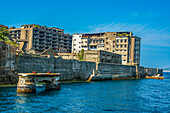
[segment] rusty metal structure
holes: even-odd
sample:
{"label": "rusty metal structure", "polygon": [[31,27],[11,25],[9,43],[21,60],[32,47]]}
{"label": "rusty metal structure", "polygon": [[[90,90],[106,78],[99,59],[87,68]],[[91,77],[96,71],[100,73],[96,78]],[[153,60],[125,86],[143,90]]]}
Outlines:
{"label": "rusty metal structure", "polygon": [[21,73],[17,74],[19,75],[19,81],[17,85],[17,92],[24,93],[31,93],[36,92],[36,84],[41,82],[45,82],[46,86],[45,90],[47,91],[56,90],[60,90],[60,83],[59,81],[60,73],[53,73],[49,72],[45,73],[36,73],[35,71],[31,73]]}

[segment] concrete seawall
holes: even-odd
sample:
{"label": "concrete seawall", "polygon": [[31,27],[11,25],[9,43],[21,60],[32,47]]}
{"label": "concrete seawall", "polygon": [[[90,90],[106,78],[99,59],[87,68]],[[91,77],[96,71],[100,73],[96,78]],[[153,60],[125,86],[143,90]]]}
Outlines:
{"label": "concrete seawall", "polygon": [[163,70],[161,69],[153,68],[149,68],[131,65],[112,64],[110,63],[100,63],[85,61],[71,60],[63,59],[60,57],[54,58],[56,57],[50,56],[49,58],[47,57],[36,57],[32,55],[17,55],[13,54],[15,50],[12,46],[4,45],[0,43],[0,53],[1,51],[0,58],[0,62],[1,60],[0,67],[0,84],[13,84],[17,83],[18,79],[18,73],[32,73],[30,72],[35,71],[38,73],[45,73],[49,71],[53,73],[61,73],[61,75],[60,79],[64,81],[65,80],[88,80],[90,76],[91,81],[92,80],[114,80],[119,79],[138,78],[142,78],[146,75],[152,76],[151,75],[163,74]]}
{"label": "concrete seawall", "polygon": [[12,46],[4,44],[6,43],[2,41],[0,41],[0,85],[7,84],[13,84],[17,83],[18,79],[18,78],[15,65],[14,66],[15,54],[15,50],[16,48]]}
{"label": "concrete seawall", "polygon": [[20,73],[29,73],[33,71],[35,71],[39,73],[47,73],[45,72],[49,71],[53,73],[61,73],[61,75],[60,79],[63,80],[71,80],[75,79],[80,80],[87,80],[88,78],[92,73],[92,71],[96,69],[96,63],[94,62],[89,62],[74,60],[69,60],[63,59],[60,57],[56,58],[51,56],[50,58],[41,57],[23,56],[17,56],[16,59],[16,64],[18,68],[17,72],[18,71]]}

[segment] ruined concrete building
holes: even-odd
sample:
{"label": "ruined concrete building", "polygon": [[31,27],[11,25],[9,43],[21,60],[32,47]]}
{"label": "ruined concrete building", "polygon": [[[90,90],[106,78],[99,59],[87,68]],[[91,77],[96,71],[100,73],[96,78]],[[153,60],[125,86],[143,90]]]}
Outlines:
{"label": "ruined concrete building", "polygon": [[23,51],[27,51],[33,48],[36,52],[41,52],[50,47],[57,51],[58,52],[64,52],[69,53],[71,52],[72,40],[72,35],[66,34],[64,34],[64,30],[62,29],[51,27],[42,26],[33,24],[28,24],[30,25],[22,25],[21,28],[10,27],[9,31],[10,35],[11,38],[19,44],[21,50],[22,49]]}
{"label": "ruined concrete building", "polygon": [[87,33],[79,34],[77,33],[73,35],[72,46],[72,53],[78,53],[81,49],[88,50],[104,50],[106,51],[115,53],[123,55],[122,56],[122,64],[132,64],[136,63],[140,64],[140,48],[141,38],[136,36],[135,35],[134,37],[132,32],[102,32],[100,33]]}

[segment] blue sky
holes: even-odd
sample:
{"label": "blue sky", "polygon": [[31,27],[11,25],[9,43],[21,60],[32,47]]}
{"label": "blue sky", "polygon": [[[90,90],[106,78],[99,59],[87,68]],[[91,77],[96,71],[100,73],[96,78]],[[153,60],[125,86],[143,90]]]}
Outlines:
{"label": "blue sky", "polygon": [[64,29],[66,33],[71,33],[69,34],[78,33],[88,32],[121,31],[132,31],[136,35],[142,38],[141,55],[141,65],[151,67],[170,67],[170,20],[170,7],[169,9],[170,0],[84,0],[30,0],[26,1],[22,0],[2,0],[1,3],[1,12],[0,23],[8,26],[12,26],[19,27],[24,24],[36,24],[45,25],[51,27],[58,27]]}

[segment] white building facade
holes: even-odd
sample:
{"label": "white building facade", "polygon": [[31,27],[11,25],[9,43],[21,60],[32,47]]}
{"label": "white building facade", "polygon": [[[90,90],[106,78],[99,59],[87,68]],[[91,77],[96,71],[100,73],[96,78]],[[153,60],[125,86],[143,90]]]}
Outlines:
{"label": "white building facade", "polygon": [[74,34],[72,38],[72,53],[79,53],[81,51],[82,47],[81,46],[81,42],[82,34]]}

